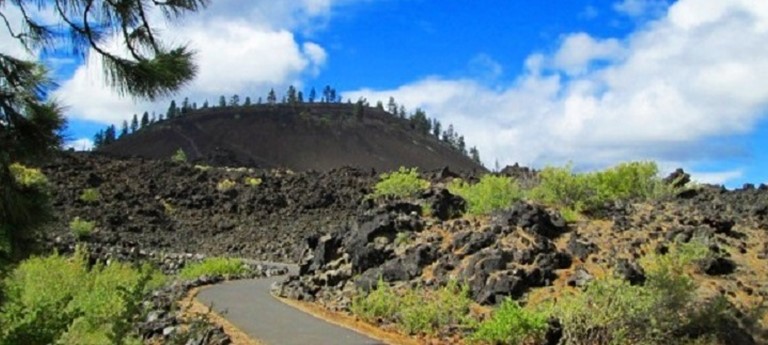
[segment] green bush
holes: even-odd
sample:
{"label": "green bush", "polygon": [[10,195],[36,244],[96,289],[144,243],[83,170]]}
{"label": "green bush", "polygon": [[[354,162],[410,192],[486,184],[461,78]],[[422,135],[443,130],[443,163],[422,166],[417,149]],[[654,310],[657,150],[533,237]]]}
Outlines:
{"label": "green bush", "polygon": [[5,301],[0,312],[0,344],[82,344],[86,343],[101,344],[136,344],[141,342],[132,331],[131,322],[139,315],[141,298],[148,292],[157,273],[148,267],[136,269],[122,263],[113,263],[107,266],[97,265],[89,269],[85,253],[79,249],[73,257],[66,257],[56,254],[46,257],[33,257],[23,262],[9,274],[2,288]]}
{"label": "green bush", "polygon": [[552,206],[565,208],[577,213],[596,210],[609,202],[637,200],[647,200],[660,197],[672,191],[658,176],[658,168],[654,162],[631,162],[620,164],[607,170],[590,173],[574,174],[569,166],[561,168],[553,167],[548,167],[542,170],[539,175],[540,183],[529,192],[529,197],[534,200]]}
{"label": "green bush", "polygon": [[179,276],[183,279],[195,279],[204,276],[219,276],[230,277],[243,275],[247,273],[248,269],[243,260],[232,258],[217,257],[213,258],[207,258],[202,261],[188,265],[179,272]]}
{"label": "green bush", "polygon": [[183,149],[179,148],[174,154],[171,158],[171,161],[180,163],[185,162],[187,162],[187,156]]}
{"label": "green bush", "polygon": [[489,174],[482,177],[478,183],[471,185],[459,179],[455,179],[447,186],[450,192],[463,198],[468,202],[468,213],[478,215],[491,213],[491,212],[509,207],[513,202],[522,198],[523,194],[521,188],[515,180],[509,177],[492,175]]}
{"label": "green bush", "polygon": [[683,343],[690,340],[687,335],[695,338],[706,337],[717,337],[723,322],[712,323],[712,320],[724,320],[729,317],[727,309],[716,299],[711,301],[703,300],[696,295],[696,287],[690,276],[685,273],[692,263],[705,257],[709,251],[702,243],[691,243],[677,246],[665,255],[654,254],[645,257],[641,260],[647,279],[644,285],[631,285],[623,279],[610,277],[594,281],[588,285],[585,291],[561,298],[554,307],[554,313],[562,322],[565,344],[668,344]]}
{"label": "green bush", "polygon": [[76,239],[82,239],[91,235],[95,227],[95,222],[91,221],[86,221],[79,218],[81,217],[75,217],[69,224],[70,230]]}
{"label": "green bush", "polygon": [[414,196],[419,193],[429,188],[429,182],[419,177],[418,169],[414,168],[408,169],[402,166],[398,171],[390,173],[385,173],[380,176],[380,181],[374,187],[373,197],[393,197],[402,198]]}
{"label": "green bush", "polygon": [[490,344],[542,344],[548,328],[548,322],[549,316],[546,312],[534,311],[521,307],[513,300],[509,299],[505,299],[494,313],[491,318],[480,323],[476,331],[470,336],[470,340],[476,342]]}
{"label": "green bush", "polygon": [[450,326],[466,326],[471,323],[469,316],[469,308],[472,302],[469,296],[469,289],[453,281],[436,291],[429,291],[422,288],[407,290],[405,294],[401,297],[402,307],[398,314],[397,323],[403,331],[409,334],[434,334],[438,331]]}
{"label": "green bush", "polygon": [[80,196],[80,200],[87,203],[94,203],[99,201],[101,197],[100,194],[99,190],[95,188],[86,188],[88,189],[84,189]]}
{"label": "green bush", "polygon": [[473,322],[469,316],[469,307],[472,302],[469,297],[468,288],[455,282],[451,282],[445,286],[435,291],[431,291],[421,288],[409,289],[401,294],[396,293],[392,288],[380,280],[376,287],[367,295],[360,294],[354,298],[350,308],[352,312],[363,320],[374,323],[380,320],[396,324],[402,331],[412,335],[422,333],[433,334],[442,329],[452,326],[468,327]]}
{"label": "green bush", "polygon": [[375,323],[381,320],[390,320],[394,319],[395,313],[400,309],[400,302],[399,297],[389,285],[380,280],[371,292],[367,295],[359,294],[353,298],[350,308],[351,312],[366,322]]}
{"label": "green bush", "polygon": [[262,179],[260,178],[248,177],[245,179],[245,183],[250,186],[253,187],[255,187],[261,185],[262,181]]}

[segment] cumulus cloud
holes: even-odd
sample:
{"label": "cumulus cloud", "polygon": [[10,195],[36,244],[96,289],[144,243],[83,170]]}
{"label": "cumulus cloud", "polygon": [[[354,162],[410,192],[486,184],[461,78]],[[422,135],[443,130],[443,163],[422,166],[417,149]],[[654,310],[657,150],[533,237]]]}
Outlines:
{"label": "cumulus cloud", "polygon": [[452,123],[466,135],[468,143],[477,145],[487,166],[492,166],[496,158],[502,165],[517,162],[539,166],[573,161],[584,168],[597,168],[627,159],[654,159],[666,166],[691,166],[717,158],[725,152],[740,151],[732,142],[717,139],[749,132],[768,110],[768,89],[763,86],[768,77],[768,45],[768,3],[745,0],[714,2],[707,0],[680,0],[669,7],[661,17],[645,23],[628,37],[601,39],[582,33],[567,35],[558,49],[551,54],[532,54],[526,62],[526,71],[505,89],[489,88],[472,79],[450,80],[434,76],[391,90],[357,90],[344,93],[345,98],[365,97],[372,101],[385,100],[390,96],[411,107],[422,107],[445,124]]}
{"label": "cumulus cloud", "polygon": [[[158,27],[164,39],[171,42],[187,44],[197,52],[196,61],[199,67],[198,77],[179,93],[178,97],[189,96],[190,100],[215,102],[221,94],[227,97],[238,93],[241,97],[263,95],[271,88],[281,89],[290,84],[300,86],[302,77],[318,74],[327,60],[327,53],[323,47],[311,41],[302,41],[294,34],[295,30],[303,30],[315,21],[327,20],[335,7],[353,2],[353,0],[302,0],[298,1],[253,1],[244,11],[242,2],[230,1],[217,1],[204,11],[187,16],[181,21]],[[60,83],[61,87],[54,94],[68,106],[68,114],[73,118],[116,124],[135,113],[140,113],[146,110],[164,113],[170,100],[162,100],[152,103],[121,97],[104,85],[101,62],[97,55],[92,57],[88,62],[78,67],[69,79]],[[162,23],[160,13],[154,13],[154,23]],[[119,41],[110,42],[112,49],[120,46]]]}

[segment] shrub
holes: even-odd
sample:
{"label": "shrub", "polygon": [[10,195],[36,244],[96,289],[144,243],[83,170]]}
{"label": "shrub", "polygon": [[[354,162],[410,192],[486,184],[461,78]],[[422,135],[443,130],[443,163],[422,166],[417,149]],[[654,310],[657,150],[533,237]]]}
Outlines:
{"label": "shrub", "polygon": [[225,179],[218,182],[217,187],[216,187],[218,191],[225,192],[230,190],[235,187],[237,183],[229,179]]}
{"label": "shrub", "polygon": [[262,179],[260,178],[248,177],[245,179],[245,183],[250,186],[253,187],[259,186],[262,182]]}
{"label": "shrub", "polygon": [[87,203],[94,203],[99,201],[101,196],[99,190],[95,188],[86,188],[88,189],[84,189],[80,196],[80,200]]}
{"label": "shrub", "polygon": [[171,160],[174,162],[180,163],[183,162],[187,162],[187,156],[183,149],[180,148],[172,155]]}
{"label": "shrub", "polygon": [[95,227],[95,222],[82,220],[80,217],[75,217],[69,224],[70,230],[76,239],[82,239],[91,235]]}
{"label": "shrub", "polygon": [[132,331],[131,322],[139,315],[141,298],[149,291],[149,282],[156,273],[146,266],[138,270],[122,263],[113,263],[108,266],[97,265],[89,269],[86,254],[79,249],[73,257],[64,257],[57,254],[46,257],[33,257],[23,262],[10,273],[3,286],[3,294],[6,298],[0,316],[0,344],[81,344],[85,343],[104,344],[132,344],[140,341]]}
{"label": "shrub", "polygon": [[354,298],[350,308],[352,312],[363,320],[374,323],[379,321],[383,321],[395,323],[403,331],[410,334],[424,333],[431,334],[450,326],[467,326],[472,323],[469,314],[469,307],[472,302],[469,297],[468,288],[455,282],[451,282],[445,286],[435,291],[431,291],[421,288],[408,289],[403,294],[397,294],[392,288],[382,281],[379,281],[376,287],[367,295],[359,295]]}
{"label": "shrub", "polygon": [[654,162],[631,162],[621,164],[603,171],[580,174],[573,174],[570,165],[562,168],[548,167],[542,170],[539,174],[540,183],[529,192],[529,198],[551,206],[565,208],[577,213],[596,210],[609,202],[633,200],[646,200],[660,197],[672,191],[657,175],[659,170]]}
{"label": "shrub", "polygon": [[522,198],[522,192],[517,182],[513,179],[509,177],[492,175],[489,174],[482,177],[478,183],[471,185],[459,179],[455,179],[449,184],[448,188],[451,193],[458,195],[465,199],[468,204],[468,213],[477,215],[488,214],[494,211],[509,207],[511,203]]}
{"label": "shrub", "polygon": [[422,288],[407,290],[401,299],[402,303],[402,308],[399,313],[397,322],[401,329],[408,334],[417,334],[422,333],[433,334],[440,330],[450,326],[465,326],[469,324],[469,307],[472,302],[469,296],[468,287],[460,285],[452,280],[445,286],[435,291],[429,291]]}
{"label": "shrub", "polygon": [[413,196],[429,187],[429,182],[419,177],[418,169],[414,168],[408,169],[402,166],[398,171],[390,173],[385,173],[380,176],[380,181],[374,187],[373,197],[385,197],[387,196],[401,198]]}
{"label": "shrub", "polygon": [[548,329],[548,322],[549,316],[546,312],[534,311],[520,307],[518,303],[510,299],[505,299],[494,313],[491,318],[480,323],[477,330],[470,336],[470,340],[477,342],[492,344],[536,344],[543,343],[544,338]]}
{"label": "shrub", "polygon": [[244,275],[249,271],[243,260],[239,259],[231,258],[215,257],[217,258],[207,258],[202,261],[188,265],[179,272],[179,277],[183,279],[195,279],[204,276],[218,276],[231,277]]}
{"label": "shrub", "polygon": [[381,280],[379,281],[372,291],[368,295],[359,294],[353,298],[350,308],[352,313],[366,322],[375,323],[381,320],[393,320],[395,313],[399,310],[400,304],[399,298],[390,286]]}
{"label": "shrub", "polygon": [[[652,254],[643,258],[641,264],[646,272],[647,279],[644,286],[631,285],[625,280],[611,277],[593,281],[582,293],[567,296],[559,300],[553,309],[563,326],[565,344],[648,344],[679,343],[687,340],[685,336],[698,337],[718,336],[721,329],[717,324],[711,324],[712,320],[725,320],[728,316],[721,303],[704,300],[696,296],[696,287],[692,279],[685,273],[691,263],[701,259],[708,253],[708,249],[700,243],[678,245],[665,255]],[[687,331],[697,329],[696,334]]]}

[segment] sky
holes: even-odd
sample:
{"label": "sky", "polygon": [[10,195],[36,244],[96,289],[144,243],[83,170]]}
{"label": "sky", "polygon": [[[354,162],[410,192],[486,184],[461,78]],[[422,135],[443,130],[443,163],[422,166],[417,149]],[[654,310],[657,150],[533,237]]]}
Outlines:
{"label": "sky", "polygon": [[[84,61],[62,54],[38,56],[51,67],[59,87],[52,95],[67,106],[69,145],[79,149],[90,147],[93,133],[109,124],[117,124],[145,111],[165,112],[171,99],[216,102],[220,96],[265,97],[271,87],[281,93],[291,84],[305,91],[331,84],[346,99],[366,98],[371,104],[391,97],[411,111],[419,107],[446,126],[452,123],[470,146],[476,146],[487,168],[517,163],[537,168],[571,163],[578,172],[599,169],[629,160],[655,160],[665,173],[681,166],[699,182],[738,187],[745,183],[768,183],[768,43],[768,0],[620,0],[552,1],[306,0],[215,0],[209,8],[167,25],[158,15],[153,20],[167,42],[188,44],[197,51],[198,77],[175,96],[152,103],[119,97],[103,85],[100,61],[92,57]],[[5,33],[0,33],[1,51],[17,51]],[[12,8],[5,13],[13,19]]]}

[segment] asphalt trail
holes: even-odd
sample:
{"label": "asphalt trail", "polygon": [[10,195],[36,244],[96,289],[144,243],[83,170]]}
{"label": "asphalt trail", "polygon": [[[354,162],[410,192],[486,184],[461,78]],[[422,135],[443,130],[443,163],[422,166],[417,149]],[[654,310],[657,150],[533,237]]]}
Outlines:
{"label": "asphalt trail", "polygon": [[301,311],[281,302],[270,294],[270,288],[273,283],[282,280],[284,276],[270,278],[230,281],[204,288],[197,294],[197,300],[206,305],[211,305],[214,310],[251,337],[270,345],[384,345],[382,341],[375,340],[351,330],[332,324]]}

